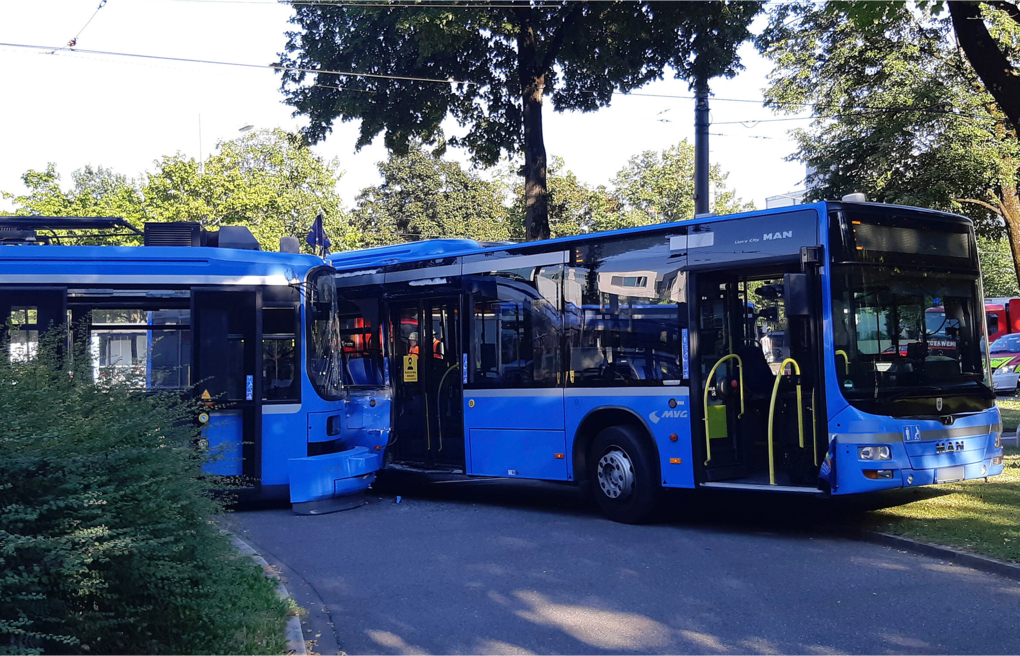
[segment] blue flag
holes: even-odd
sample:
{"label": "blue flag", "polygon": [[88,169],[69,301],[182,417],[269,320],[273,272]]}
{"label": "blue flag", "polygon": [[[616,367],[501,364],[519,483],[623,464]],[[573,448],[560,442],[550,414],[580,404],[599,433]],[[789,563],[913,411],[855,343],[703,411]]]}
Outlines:
{"label": "blue flag", "polygon": [[330,239],[326,236],[323,225],[323,219],[321,210],[311,227],[306,239],[306,243],[313,248],[314,252],[322,257],[328,254],[331,243]]}

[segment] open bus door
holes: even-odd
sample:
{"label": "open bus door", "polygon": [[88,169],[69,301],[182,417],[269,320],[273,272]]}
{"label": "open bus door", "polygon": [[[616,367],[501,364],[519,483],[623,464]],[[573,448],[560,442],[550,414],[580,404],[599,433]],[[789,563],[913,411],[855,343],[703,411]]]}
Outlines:
{"label": "open bus door", "polygon": [[463,469],[465,460],[465,447],[463,430],[460,298],[444,298],[390,301],[392,350],[396,365],[391,376],[394,381],[394,428],[396,436],[392,449],[395,461],[415,466]]}
{"label": "open bus door", "polygon": [[695,341],[699,380],[694,400],[702,419],[692,428],[703,455],[702,485],[712,487],[776,487],[790,490],[817,491],[817,472],[826,448],[821,365],[821,293],[819,279],[812,267],[805,266],[802,273],[793,265],[756,272],[732,270],[697,274],[698,320]]}
{"label": "open bus door", "polygon": [[241,476],[251,485],[259,485],[261,480],[262,377],[260,372],[262,327],[261,292],[252,289],[228,290],[221,288],[195,288],[192,295],[192,315],[196,392],[200,399],[209,404],[208,427],[203,436],[213,453],[219,453],[219,459],[204,466],[206,472],[214,475]]}

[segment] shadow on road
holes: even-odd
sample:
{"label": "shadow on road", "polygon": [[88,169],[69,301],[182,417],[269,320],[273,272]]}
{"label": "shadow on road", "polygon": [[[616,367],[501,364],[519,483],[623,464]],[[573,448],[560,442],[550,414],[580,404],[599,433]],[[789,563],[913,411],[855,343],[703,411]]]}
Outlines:
{"label": "shadow on road", "polygon": [[[816,532],[858,528],[867,512],[949,494],[935,487],[893,491],[860,497],[835,497],[823,498],[763,491],[714,490],[664,490],[662,504],[663,509],[658,523],[668,525],[710,527],[727,530],[806,531]],[[370,492],[385,498],[402,498],[489,505],[562,514],[600,515],[589,492],[572,485],[530,480],[482,479],[384,470]]]}

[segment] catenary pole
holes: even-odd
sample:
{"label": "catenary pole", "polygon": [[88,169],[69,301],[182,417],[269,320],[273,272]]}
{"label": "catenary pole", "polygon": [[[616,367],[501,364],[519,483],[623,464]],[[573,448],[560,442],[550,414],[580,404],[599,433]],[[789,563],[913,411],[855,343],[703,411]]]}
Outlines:
{"label": "catenary pole", "polygon": [[709,91],[707,78],[700,76],[696,79],[695,97],[696,101],[695,116],[695,215],[710,213],[709,200]]}

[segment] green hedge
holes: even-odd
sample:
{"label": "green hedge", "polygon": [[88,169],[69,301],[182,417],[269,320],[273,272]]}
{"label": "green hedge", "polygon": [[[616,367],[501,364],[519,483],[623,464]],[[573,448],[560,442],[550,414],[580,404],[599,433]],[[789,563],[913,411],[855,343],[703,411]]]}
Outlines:
{"label": "green hedge", "polygon": [[77,348],[73,358],[65,356],[58,342],[44,338],[38,357],[28,362],[9,362],[7,345],[0,350],[0,653],[282,653],[288,608],[275,594],[275,586],[250,559],[237,554],[214,520],[223,509],[200,474],[203,455],[194,446],[196,408],[190,400],[175,394],[144,396],[116,384],[94,384],[87,349]]}

